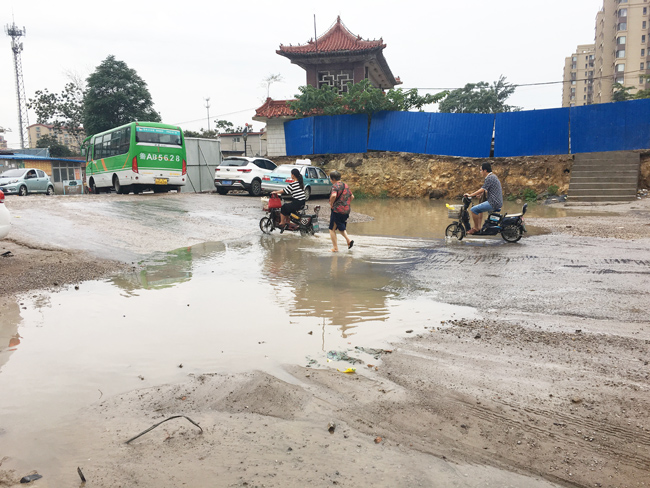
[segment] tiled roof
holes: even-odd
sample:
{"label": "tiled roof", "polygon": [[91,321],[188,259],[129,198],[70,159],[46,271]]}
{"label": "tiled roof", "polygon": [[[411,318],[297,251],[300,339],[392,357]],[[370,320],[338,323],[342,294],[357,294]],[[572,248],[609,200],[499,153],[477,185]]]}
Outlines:
{"label": "tiled roof", "polygon": [[334,52],[358,52],[370,50],[374,50],[378,48],[382,49],[386,47],[382,39],[376,40],[364,40],[359,36],[352,34],[345,26],[342,22],[339,15],[335,24],[324,34],[315,40],[310,40],[306,45],[290,46],[280,45],[280,49],[275,53],[289,57],[293,54],[331,53]]}
{"label": "tiled roof", "polygon": [[280,117],[295,117],[295,113],[289,108],[288,103],[296,100],[272,100],[271,98],[267,98],[264,104],[260,108],[256,109],[256,113],[255,117],[275,118]]}

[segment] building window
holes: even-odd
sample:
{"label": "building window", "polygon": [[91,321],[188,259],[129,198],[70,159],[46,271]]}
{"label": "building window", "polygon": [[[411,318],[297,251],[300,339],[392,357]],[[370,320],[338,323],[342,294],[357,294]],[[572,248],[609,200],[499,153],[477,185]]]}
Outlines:
{"label": "building window", "polygon": [[627,17],[627,8],[621,8],[620,10],[619,8],[618,15],[620,17]]}
{"label": "building window", "polygon": [[620,73],[625,71],[625,64],[623,63],[619,64],[617,64],[616,67],[615,71]]}
{"label": "building window", "polygon": [[573,85],[577,84],[576,83],[576,80],[572,80],[571,83]]}
{"label": "building window", "polygon": [[646,15],[647,13],[647,7],[643,7],[643,15]]}
{"label": "building window", "polygon": [[641,38],[641,42],[644,43],[646,42],[646,35],[642,35]]}
{"label": "building window", "polygon": [[647,23],[648,22],[644,21],[642,23],[642,29],[646,29],[647,27]]}
{"label": "building window", "polygon": [[625,22],[620,22],[619,24],[618,22],[617,30],[622,31],[627,30],[627,23]]}
{"label": "building window", "polygon": [[625,45],[626,43],[626,36],[619,36],[617,39],[617,44],[621,45]]}
{"label": "building window", "polygon": [[622,76],[617,76],[615,80],[616,83],[623,84],[624,82],[624,77]]}
{"label": "building window", "polygon": [[628,3],[628,0],[618,0],[618,2],[619,4],[624,3]]}
{"label": "building window", "polygon": [[643,49],[645,48],[641,49],[641,57],[644,57],[645,55],[645,49]]}
{"label": "building window", "polygon": [[625,56],[625,49],[616,51],[616,58],[624,58]]}
{"label": "building window", "polygon": [[640,70],[644,70],[645,68],[645,64],[646,63],[642,62],[640,64]]}

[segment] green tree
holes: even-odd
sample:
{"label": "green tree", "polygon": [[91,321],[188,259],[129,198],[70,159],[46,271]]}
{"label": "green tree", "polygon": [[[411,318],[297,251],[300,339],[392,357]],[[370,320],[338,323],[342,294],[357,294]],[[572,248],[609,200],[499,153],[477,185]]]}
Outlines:
{"label": "green tree", "polygon": [[629,94],[630,91],[636,88],[633,86],[624,86],[620,83],[614,83],[613,87],[612,98],[612,102],[618,102],[632,99],[635,95]]}
{"label": "green tree", "polygon": [[[614,83],[613,87],[612,98],[612,102],[617,102],[635,99],[645,99],[650,98],[650,89],[643,89],[638,91],[634,94],[628,93],[633,90],[637,88],[633,86],[625,86],[620,83]],[[648,75],[641,75],[641,78],[644,78],[646,81],[650,76]]]}
{"label": "green tree", "polygon": [[296,100],[289,103],[290,108],[301,117],[316,115],[356,114],[360,113],[371,114],[378,111],[407,111],[411,109],[416,109],[420,110],[426,105],[437,103],[448,95],[446,91],[436,94],[419,95],[416,89],[406,90],[400,89],[390,89],[385,93],[380,89],[375,87],[367,80],[363,80],[355,84],[349,83],[347,92],[339,95],[338,88],[328,85],[324,85],[319,89],[309,85],[299,87],[300,94],[296,95]]}
{"label": "green tree", "polygon": [[87,89],[84,100],[83,115],[84,128],[89,136],[133,121],[142,121],[161,122],[161,117],[153,108],[152,98],[143,79],[123,62],[117,60],[112,54],[105,59],[87,79]]}
{"label": "green tree", "polygon": [[37,140],[36,147],[41,148],[50,148],[50,157],[68,157],[77,155],[65,145],[59,143],[55,137],[49,135],[45,135]]}
{"label": "green tree", "polygon": [[466,84],[463,88],[452,90],[446,98],[439,104],[439,111],[446,113],[492,113],[519,111],[520,107],[512,106],[505,103],[508,98],[514,93],[516,86],[506,82],[506,78],[503,75],[491,85],[486,82],[470,83]]}
{"label": "green tree", "polygon": [[216,139],[219,135],[218,131],[214,130],[206,130],[202,128],[198,131],[184,130],[183,133],[186,137],[191,137],[209,139]]}
{"label": "green tree", "polygon": [[35,91],[35,96],[29,100],[28,107],[36,112],[37,118],[37,122],[42,124],[53,125],[55,132],[62,133],[65,129],[71,137],[72,136],[80,146],[84,138],[84,128],[82,127],[83,109],[84,90],[83,81],[73,75],[69,75],[71,81],[65,85],[64,90],[60,93],[51,93],[46,89]]}

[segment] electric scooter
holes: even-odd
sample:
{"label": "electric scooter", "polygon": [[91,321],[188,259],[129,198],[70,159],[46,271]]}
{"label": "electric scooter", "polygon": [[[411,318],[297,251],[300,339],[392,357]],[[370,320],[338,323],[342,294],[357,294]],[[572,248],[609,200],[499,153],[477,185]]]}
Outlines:
{"label": "electric scooter", "polygon": [[[492,236],[500,234],[505,241],[511,243],[518,242],[527,230],[524,223],[523,216],[526,212],[527,208],[527,203],[523,205],[521,213],[515,214],[501,214],[494,212],[489,213],[479,233],[471,234],[474,236]],[[446,228],[445,234],[447,238],[454,238],[460,240],[464,238],[472,227],[469,212],[469,208],[472,198],[464,196],[462,200],[464,205],[446,205],[448,210],[448,217],[456,220]]]}
{"label": "electric scooter", "polygon": [[[288,231],[299,231],[301,236],[314,235],[319,229],[318,214],[321,206],[314,206],[314,214],[308,214],[309,205],[305,205],[304,209],[290,214],[290,221],[287,227],[281,232]],[[277,228],[280,229],[281,214],[280,210],[282,205],[282,201],[280,197],[271,194],[271,198],[262,197],[263,205],[263,210],[269,215],[262,218],[259,224],[260,228],[265,234],[269,234]]]}

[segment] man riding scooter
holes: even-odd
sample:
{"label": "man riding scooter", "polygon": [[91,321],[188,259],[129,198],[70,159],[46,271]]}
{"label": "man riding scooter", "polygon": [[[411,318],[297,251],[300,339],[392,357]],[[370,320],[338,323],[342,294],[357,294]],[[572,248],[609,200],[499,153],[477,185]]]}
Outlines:
{"label": "man riding scooter", "polygon": [[463,196],[472,197],[487,194],[487,198],[484,202],[474,206],[470,210],[473,223],[473,227],[466,233],[470,235],[480,233],[482,216],[480,214],[484,212],[496,212],[500,211],[503,204],[502,187],[498,177],[492,173],[491,163],[485,162],[481,166],[481,173],[484,178],[484,183],[482,187],[473,193],[467,193]]}

